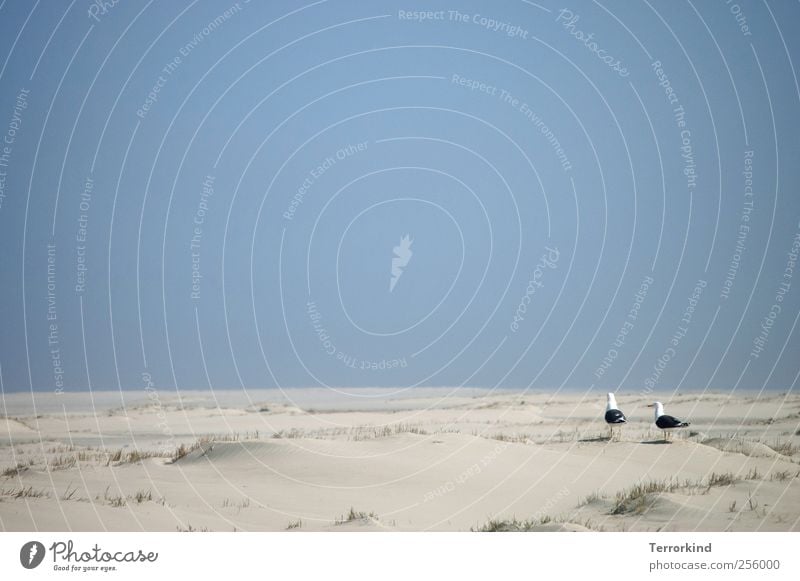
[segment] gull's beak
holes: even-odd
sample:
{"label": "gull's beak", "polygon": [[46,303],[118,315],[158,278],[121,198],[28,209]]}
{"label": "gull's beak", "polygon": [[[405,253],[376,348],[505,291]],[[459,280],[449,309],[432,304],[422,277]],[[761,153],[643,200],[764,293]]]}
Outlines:
{"label": "gull's beak", "polygon": [[649,404],[645,407],[654,408],[655,406],[655,404]]}

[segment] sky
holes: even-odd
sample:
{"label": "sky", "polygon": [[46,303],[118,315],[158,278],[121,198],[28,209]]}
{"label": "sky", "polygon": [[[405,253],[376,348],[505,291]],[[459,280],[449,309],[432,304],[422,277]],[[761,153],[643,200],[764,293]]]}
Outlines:
{"label": "sky", "polygon": [[210,2],[7,1],[0,3],[0,362],[1,390],[64,393],[91,390],[295,388],[462,386],[539,390],[654,391],[794,389],[799,373],[800,272],[796,263],[800,240],[800,91],[796,72],[800,51],[791,23],[800,21],[800,4],[784,2],[478,2]]}

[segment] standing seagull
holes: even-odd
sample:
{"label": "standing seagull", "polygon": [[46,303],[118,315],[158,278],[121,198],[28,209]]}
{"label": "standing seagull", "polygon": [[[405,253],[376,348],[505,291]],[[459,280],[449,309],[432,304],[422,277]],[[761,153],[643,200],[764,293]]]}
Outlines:
{"label": "standing seagull", "polygon": [[626,424],[626,419],[623,413],[618,409],[614,393],[607,393],[607,403],[605,415],[605,420],[609,427],[610,432],[609,435],[609,440],[613,439],[614,432],[613,427],[616,425]]}
{"label": "standing seagull", "polygon": [[664,442],[669,441],[670,430],[674,429],[687,427],[691,424],[684,422],[672,416],[664,414],[663,404],[657,401],[648,407],[655,407],[654,413],[655,423],[659,429],[664,430],[665,438]]}

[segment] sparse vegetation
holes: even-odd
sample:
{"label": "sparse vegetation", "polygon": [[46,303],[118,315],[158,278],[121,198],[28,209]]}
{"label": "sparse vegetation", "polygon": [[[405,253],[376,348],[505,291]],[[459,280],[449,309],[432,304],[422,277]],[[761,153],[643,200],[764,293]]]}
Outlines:
{"label": "sparse vegetation", "polygon": [[758,503],[757,498],[753,497],[752,491],[748,493],[747,501],[747,505],[749,510],[752,511],[757,511],[758,507]]}
{"label": "sparse vegetation", "polygon": [[743,477],[739,477],[730,472],[720,473],[712,472],[707,479],[707,488],[732,485],[742,480],[758,480],[762,478],[762,474],[754,467],[749,470]]}
{"label": "sparse vegetation", "polygon": [[155,451],[146,451],[135,449],[130,451],[126,451],[122,449],[118,449],[111,451],[106,451],[106,467],[113,464],[115,465],[137,463],[147,458],[160,457],[167,457],[163,454]]}
{"label": "sparse vegetation", "polygon": [[427,435],[429,432],[414,424],[397,423],[384,426],[372,426],[368,425],[348,427],[340,427],[312,430],[306,430],[294,428],[286,430],[280,430],[272,434],[272,439],[296,439],[300,438],[325,439],[343,438],[352,441],[362,441],[376,439],[406,433],[421,435]]}
{"label": "sparse vegetation", "polygon": [[651,507],[656,500],[652,497],[657,494],[674,492],[679,489],[700,488],[705,488],[707,493],[713,487],[730,486],[742,480],[757,480],[763,478],[757,468],[752,468],[741,478],[730,472],[720,473],[712,472],[704,483],[700,481],[692,482],[686,479],[683,483],[673,480],[651,481],[637,484],[630,488],[617,493],[610,515],[618,515],[631,513],[641,514]]}
{"label": "sparse vegetation", "polygon": [[122,507],[126,505],[126,500],[124,496],[120,495],[109,497],[106,499],[112,507]]}
{"label": "sparse vegetation", "polygon": [[770,476],[770,481],[777,481],[782,482],[789,479],[796,477],[791,474],[789,470],[783,470],[781,471],[777,471],[773,472]]}
{"label": "sparse vegetation", "polygon": [[762,476],[758,469],[755,467],[748,471],[744,478],[746,480],[757,480],[762,478]]}
{"label": "sparse vegetation", "polygon": [[471,528],[470,531],[485,532],[529,532],[535,530],[535,527],[558,521],[549,515],[543,515],[539,517],[524,520],[520,520],[515,517],[508,519],[490,519],[478,528]]}
{"label": "sparse vegetation", "polygon": [[485,436],[476,432],[474,435],[503,442],[514,443],[527,443],[532,440],[530,434],[524,433],[516,433],[508,434],[500,432],[501,433],[496,433]]}
{"label": "sparse vegetation", "polygon": [[198,529],[194,527],[189,523],[187,521],[187,527],[183,527],[179,525],[176,528],[177,532],[209,532],[209,529],[205,526]]}
{"label": "sparse vegetation", "polygon": [[600,501],[606,498],[605,494],[600,493],[600,491],[596,490],[583,499],[579,504],[579,506],[583,506]]}
{"label": "sparse vegetation", "polygon": [[182,443],[177,447],[171,458],[171,464],[176,462],[190,453],[198,449],[209,440],[203,439],[195,442],[195,443],[187,445]]}
{"label": "sparse vegetation", "polygon": [[304,431],[294,428],[288,430],[280,430],[272,434],[272,439],[294,439],[299,438],[308,437]]}
{"label": "sparse vegetation", "polygon": [[[118,494],[114,495],[110,494],[110,486],[104,490],[102,498],[106,503],[113,507],[123,507],[127,505],[129,500],[138,504],[152,501],[162,505],[166,505],[165,499],[161,498],[154,501],[153,495],[150,489],[144,490],[140,490],[131,495]],[[100,501],[100,495],[96,495],[95,499]]]}
{"label": "sparse vegetation", "polygon": [[72,486],[71,482],[67,487],[61,498],[62,500],[67,501],[72,500],[77,492],[77,488]]}
{"label": "sparse vegetation", "polygon": [[2,477],[9,478],[19,476],[23,472],[29,468],[21,463],[17,463],[17,466],[11,467],[4,469],[2,473]]}
{"label": "sparse vegetation", "polygon": [[377,519],[378,517],[376,513],[372,512],[367,513],[359,511],[356,511],[352,506],[347,515],[340,517],[334,521],[334,525],[339,525],[354,521],[372,519]]}
{"label": "sparse vegetation", "polygon": [[[413,479],[406,490],[409,503],[446,496],[463,498],[461,516],[447,523],[425,510],[399,520],[401,528],[453,527],[492,531],[523,531],[578,528],[647,531],[687,528],[746,530],[751,525],[770,530],[796,529],[797,507],[790,497],[800,481],[800,410],[800,398],[789,408],[793,416],[778,417],[772,426],[734,422],[726,411],[725,421],[711,422],[716,399],[692,415],[703,432],[686,429],[681,433],[689,438],[672,447],[655,445],[660,437],[649,417],[634,411],[643,403],[626,400],[632,419],[623,430],[623,444],[609,443],[600,403],[593,406],[598,412],[585,413],[571,394],[555,409],[545,396],[531,395],[529,414],[464,414],[474,406],[464,396],[418,413],[393,412],[406,404],[394,404],[382,414],[325,409],[319,422],[293,421],[281,405],[219,413],[198,399],[187,419],[202,431],[187,437],[183,427],[175,437],[166,437],[149,422],[134,421],[128,434],[118,431],[105,448],[89,416],[69,420],[77,445],[70,444],[61,419],[49,413],[38,434],[24,434],[0,455],[0,504],[19,516],[29,504],[35,515],[52,511],[60,500],[71,517],[90,512],[94,498],[110,523],[126,524],[133,515],[185,532],[241,526],[245,528],[316,529],[326,524],[315,520],[303,522],[292,502],[280,499],[261,509],[259,490],[264,484],[258,465],[285,472],[286,465],[314,463],[310,457],[330,450],[352,458],[394,449],[401,443],[420,445],[421,456],[411,451],[401,459],[408,470],[429,465],[472,442],[473,461],[486,473],[466,484],[474,469],[460,474],[448,465]],[[511,488],[527,489],[537,469],[526,460],[539,452],[571,460],[546,474],[541,484],[532,489],[527,502],[537,501],[558,482],[571,482],[576,475],[569,467],[582,466],[582,477],[560,504],[541,507],[542,511],[484,512],[476,499],[485,492],[483,477],[509,466],[521,468],[509,474]],[[373,490],[327,507],[327,529],[362,529],[392,526],[392,516],[374,499]],[[236,487],[204,497],[217,515],[212,519],[197,517],[200,497],[184,494],[182,474],[208,484],[202,475],[222,470]],[[259,417],[251,413],[243,423],[234,421],[246,411],[280,414],[278,427],[236,432],[228,426],[248,428]],[[322,474],[338,477],[353,467],[333,461],[319,468]],[[162,481],[176,505],[173,517],[155,503],[164,503]],[[781,416],[780,412],[760,404],[752,417]],[[298,446],[280,439],[303,438],[310,446]],[[337,511],[351,502],[362,510]],[[313,490],[302,490],[302,499],[315,498]],[[499,407],[489,399],[493,409],[505,410],[505,399]],[[116,487],[103,493],[101,482]],[[504,450],[500,464],[489,465]],[[770,516],[757,524],[763,511]],[[202,518],[192,526],[186,519]],[[445,485],[431,490],[432,482]],[[439,436],[460,431],[460,436]],[[567,417],[573,409],[581,413]]]}
{"label": "sparse vegetation", "polygon": [[252,440],[258,440],[260,436],[259,430],[252,431],[254,432],[247,431],[242,433],[237,431],[226,432],[207,435],[199,439],[199,443],[220,442],[234,442]]}
{"label": "sparse vegetation", "polygon": [[733,474],[729,472],[725,473],[721,473],[712,472],[709,476],[707,482],[708,487],[728,486],[737,482],[737,478]]}
{"label": "sparse vegetation", "polygon": [[172,463],[176,462],[180,459],[184,457],[196,447],[187,446],[181,443],[176,450],[173,455],[171,459]]}
{"label": "sparse vegetation", "polygon": [[621,491],[616,494],[614,503],[610,514],[614,515],[618,515],[630,513],[641,514],[651,507],[654,502],[653,495],[671,492],[683,487],[688,487],[692,484],[687,481],[682,485],[673,480],[662,480],[658,481],[651,481],[639,483],[628,489]]}
{"label": "sparse vegetation", "polygon": [[252,500],[248,497],[244,497],[240,502],[234,502],[229,498],[224,499],[222,506],[224,508],[236,508],[240,510],[242,509],[249,508]]}
{"label": "sparse vegetation", "polygon": [[399,423],[389,425],[376,427],[372,426],[358,426],[352,429],[348,435],[348,439],[354,441],[361,441],[387,437],[404,433],[408,433],[420,435],[425,435],[429,433],[418,426],[410,424]]}
{"label": "sparse vegetation", "polygon": [[526,532],[531,530],[535,525],[534,521],[529,520],[521,521],[515,518],[502,520],[500,519],[491,519],[476,529],[470,529],[479,532]]}
{"label": "sparse vegetation", "polygon": [[765,444],[771,448],[778,453],[787,456],[792,456],[797,453],[799,448],[790,440],[783,440],[779,438],[775,438],[773,442]]}
{"label": "sparse vegetation", "polygon": [[[213,442],[218,441],[216,437],[206,436],[208,437],[203,437],[188,445],[181,443],[176,449],[171,456],[170,463],[174,463],[195,450],[203,450],[201,455],[205,455],[213,449]],[[230,438],[239,437],[230,434],[226,437]],[[226,441],[236,441],[232,439],[225,440]]]}
{"label": "sparse vegetation", "polygon": [[60,470],[64,470],[75,467],[77,463],[77,458],[73,455],[59,455],[50,458],[47,462],[47,469],[51,471]]}
{"label": "sparse vegetation", "polygon": [[0,489],[0,496],[5,496],[17,499],[22,498],[49,498],[51,494],[47,491],[42,489],[35,489],[31,486],[7,489],[5,488]]}
{"label": "sparse vegetation", "polygon": [[146,501],[152,501],[153,499],[152,492],[148,489],[147,491],[141,490],[136,492],[131,498],[138,504],[140,504]]}

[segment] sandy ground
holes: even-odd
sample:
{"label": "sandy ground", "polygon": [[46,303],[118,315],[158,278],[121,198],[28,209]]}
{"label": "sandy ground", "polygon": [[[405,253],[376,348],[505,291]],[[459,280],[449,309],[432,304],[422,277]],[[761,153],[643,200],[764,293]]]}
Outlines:
{"label": "sandy ground", "polygon": [[[411,391],[351,390],[346,395],[315,389],[214,392],[122,392],[66,394],[4,394],[0,406],[0,530],[150,531],[203,530],[411,530],[800,531],[800,396],[793,394],[617,394],[617,400],[630,421],[610,440],[603,418],[606,394],[491,393],[479,390],[438,388]],[[666,412],[692,422],[666,444],[646,405],[656,398],[665,404]]]}

